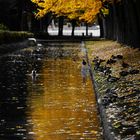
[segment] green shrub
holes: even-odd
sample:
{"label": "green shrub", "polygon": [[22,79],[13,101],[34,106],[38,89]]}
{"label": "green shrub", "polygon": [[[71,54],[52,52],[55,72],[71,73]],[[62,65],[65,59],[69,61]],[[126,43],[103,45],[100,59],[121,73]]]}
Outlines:
{"label": "green shrub", "polygon": [[9,30],[8,27],[3,24],[0,24],[0,30]]}
{"label": "green shrub", "polygon": [[33,37],[33,33],[26,32],[20,31],[0,31],[0,44],[7,43],[9,43],[21,41],[29,37]]}

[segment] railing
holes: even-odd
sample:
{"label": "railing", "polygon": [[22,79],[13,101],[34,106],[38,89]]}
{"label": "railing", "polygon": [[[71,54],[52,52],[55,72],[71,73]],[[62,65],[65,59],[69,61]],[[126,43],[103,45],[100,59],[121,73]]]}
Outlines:
{"label": "railing", "polygon": [[[98,37],[100,36],[100,30],[99,26],[91,26],[93,27],[88,27],[88,34],[89,36]],[[86,27],[84,26],[82,27],[76,27],[74,33],[74,35],[79,36],[85,36],[86,34]],[[70,36],[72,31],[72,27],[68,27],[64,26],[63,31],[63,35],[68,36]],[[53,28],[49,27],[48,31],[50,35],[58,35],[58,27]]]}

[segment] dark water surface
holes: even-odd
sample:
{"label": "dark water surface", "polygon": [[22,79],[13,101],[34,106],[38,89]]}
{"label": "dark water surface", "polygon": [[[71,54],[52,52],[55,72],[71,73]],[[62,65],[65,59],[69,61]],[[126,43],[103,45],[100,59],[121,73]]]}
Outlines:
{"label": "dark water surface", "polygon": [[[93,92],[90,77],[85,84],[82,83],[81,70],[80,46],[78,43],[68,44],[56,43],[58,44],[47,44],[41,47],[32,48],[32,47],[24,49],[9,55],[0,58],[0,64],[0,140],[101,140],[99,123],[99,119],[97,113],[95,98]],[[37,76],[33,79],[30,73],[34,67],[37,71]]]}

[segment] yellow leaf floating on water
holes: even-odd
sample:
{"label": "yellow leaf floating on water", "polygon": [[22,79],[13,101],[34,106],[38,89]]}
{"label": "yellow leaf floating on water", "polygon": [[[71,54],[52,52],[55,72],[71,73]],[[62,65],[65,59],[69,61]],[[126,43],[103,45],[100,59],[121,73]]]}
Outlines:
{"label": "yellow leaf floating on water", "polygon": [[97,131],[96,130],[92,130],[91,133],[96,134],[97,134]]}
{"label": "yellow leaf floating on water", "polygon": [[135,132],[139,135],[140,135],[140,131]]}
{"label": "yellow leaf floating on water", "polygon": [[19,129],[20,128],[22,128],[22,126],[18,125],[15,127]]}

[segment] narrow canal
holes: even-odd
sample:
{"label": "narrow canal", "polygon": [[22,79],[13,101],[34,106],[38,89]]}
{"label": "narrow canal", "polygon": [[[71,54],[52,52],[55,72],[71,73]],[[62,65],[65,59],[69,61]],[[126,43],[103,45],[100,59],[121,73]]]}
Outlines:
{"label": "narrow canal", "polygon": [[[92,84],[89,76],[88,80],[87,78],[86,84],[82,82],[81,71],[81,49],[79,43],[58,43],[52,44],[44,44],[43,46],[34,48],[30,47],[11,54],[5,56],[0,59],[0,128],[0,140],[68,140],[101,140],[101,131],[99,123],[99,119],[96,105],[95,96],[93,93]],[[31,75],[31,71],[36,68],[37,75],[34,79]]]}

